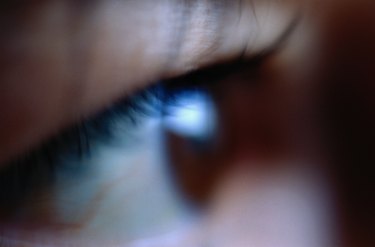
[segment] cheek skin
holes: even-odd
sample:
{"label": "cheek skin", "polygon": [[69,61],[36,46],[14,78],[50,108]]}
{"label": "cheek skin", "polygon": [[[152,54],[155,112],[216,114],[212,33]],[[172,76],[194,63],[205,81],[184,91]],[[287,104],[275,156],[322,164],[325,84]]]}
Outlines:
{"label": "cheek skin", "polygon": [[[277,11],[279,5],[267,4],[266,8],[260,3],[255,5],[250,1],[234,2],[201,1],[185,3],[179,0],[154,2],[150,0],[132,1],[98,1],[91,5],[77,4],[67,1],[41,1],[37,7],[31,3],[7,16],[6,21],[9,27],[1,37],[0,48],[3,55],[1,59],[0,114],[0,164],[44,140],[62,128],[101,109],[105,108],[117,99],[145,86],[151,81],[180,74],[220,60],[227,60],[237,56],[247,47],[245,54],[250,56],[265,47],[258,45],[251,46],[247,44],[267,44],[278,35],[280,30],[275,30],[272,35],[259,33],[260,26],[247,24],[263,19],[262,9]],[[291,16],[287,10],[280,18],[269,23],[277,22],[278,26],[288,25]],[[253,12],[260,12],[256,17]],[[262,42],[255,42],[255,37]]]}

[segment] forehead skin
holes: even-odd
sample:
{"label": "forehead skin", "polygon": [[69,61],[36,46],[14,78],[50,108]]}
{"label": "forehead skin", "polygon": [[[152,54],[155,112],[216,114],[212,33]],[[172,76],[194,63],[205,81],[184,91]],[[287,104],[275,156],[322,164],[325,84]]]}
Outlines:
{"label": "forehead skin", "polygon": [[[156,80],[180,74],[220,60],[226,60],[236,57],[246,48],[245,54],[250,56],[270,45],[289,23],[294,9],[287,6],[287,1],[219,1],[213,0],[191,1],[174,0],[102,1],[74,1],[52,0],[50,1],[34,1],[26,3],[9,3],[2,6],[0,49],[1,54],[0,63],[0,164],[28,150],[66,126],[108,106],[118,98],[123,97]],[[263,13],[273,13],[271,18]]]}

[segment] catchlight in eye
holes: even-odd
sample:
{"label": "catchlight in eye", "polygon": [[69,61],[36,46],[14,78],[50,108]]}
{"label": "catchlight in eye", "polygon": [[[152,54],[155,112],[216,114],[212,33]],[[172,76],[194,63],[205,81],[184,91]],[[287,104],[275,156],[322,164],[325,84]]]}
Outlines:
{"label": "catchlight in eye", "polygon": [[166,113],[163,119],[163,123],[166,130],[183,137],[199,141],[206,141],[212,139],[213,136],[217,127],[217,122],[214,104],[211,98],[206,92],[192,92],[181,95],[177,98],[173,104],[166,106],[165,113]]}

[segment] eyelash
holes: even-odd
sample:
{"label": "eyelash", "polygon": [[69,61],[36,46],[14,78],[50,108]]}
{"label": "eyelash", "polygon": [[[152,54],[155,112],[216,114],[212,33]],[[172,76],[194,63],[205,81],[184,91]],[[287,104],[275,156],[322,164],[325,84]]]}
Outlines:
{"label": "eyelash", "polygon": [[249,70],[257,70],[262,63],[277,52],[293,31],[299,21],[300,16],[297,15],[280,37],[269,49],[255,55],[249,59],[244,58],[245,52],[239,56],[236,60],[229,63],[224,63],[202,69],[180,77],[158,83],[123,100],[118,102],[108,109],[72,127],[65,130],[59,135],[44,143],[38,148],[27,153],[10,164],[6,164],[0,172],[0,218],[5,221],[24,200],[31,197],[34,190],[53,183],[56,171],[64,162],[88,157],[92,146],[102,143],[109,143],[116,140],[112,127],[119,121],[130,129],[135,127],[142,120],[141,116],[159,114],[169,114],[164,111],[165,106],[173,105],[177,99],[185,94],[199,92],[212,93],[222,80],[238,71]]}
{"label": "eyelash", "polygon": [[256,69],[268,54],[262,54],[246,61],[241,57],[233,62],[220,64],[190,73],[186,75],[157,83],[150,87],[116,103],[112,107],[101,112],[95,116],[63,131],[58,135],[43,144],[38,148],[30,152],[7,165],[0,173],[0,217],[4,219],[13,212],[16,206],[31,196],[33,191],[53,183],[56,172],[62,165],[89,157],[91,148],[97,145],[116,143],[114,128],[117,122],[131,130],[139,124],[144,116],[159,116],[169,114],[163,109],[174,104],[181,96],[192,93],[212,93],[223,79],[241,70]]}
{"label": "eyelash", "polygon": [[[38,147],[8,164],[4,165],[7,167],[0,172],[0,218],[5,219],[15,209],[14,206],[21,205],[21,202],[32,196],[32,192],[39,188],[53,183],[56,170],[65,164],[74,161],[79,161],[90,156],[92,147],[102,144],[109,144],[116,143],[116,138],[114,129],[115,125],[119,123],[131,132],[145,117],[160,116],[163,112],[164,107],[170,105],[183,94],[204,90],[204,85],[190,85],[182,80],[180,85],[173,80],[158,83],[148,88],[122,100],[116,103],[111,107],[84,121],[69,128],[64,130],[58,135],[49,140]],[[171,86],[172,83],[178,86]]]}

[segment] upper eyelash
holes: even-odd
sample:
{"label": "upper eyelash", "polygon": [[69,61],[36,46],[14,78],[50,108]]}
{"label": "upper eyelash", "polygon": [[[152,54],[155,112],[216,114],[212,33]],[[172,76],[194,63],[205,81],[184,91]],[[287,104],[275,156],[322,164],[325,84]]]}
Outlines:
{"label": "upper eyelash", "polygon": [[58,135],[43,143],[38,147],[12,161],[8,164],[4,164],[4,168],[0,171],[0,218],[5,220],[8,215],[12,215],[12,211],[16,209],[14,205],[20,205],[22,201],[32,196],[32,192],[36,189],[53,182],[56,175],[56,170],[65,162],[84,158],[91,155],[91,147],[101,143],[116,142],[115,132],[113,130],[116,123],[120,122],[125,125],[131,130],[142,120],[142,116],[146,116],[161,114],[164,105],[172,103],[178,94],[185,92],[188,88],[169,88],[161,82],[122,100],[92,117],[64,130]]}
{"label": "upper eyelash", "polygon": [[72,127],[65,130],[59,135],[44,143],[40,147],[5,165],[0,172],[0,218],[5,219],[8,214],[20,201],[24,199],[36,188],[49,183],[54,179],[55,171],[63,159],[67,159],[77,157],[79,158],[90,154],[90,147],[92,142],[107,142],[113,139],[112,125],[119,119],[134,125],[138,123],[138,115],[158,113],[163,112],[163,105],[168,104],[173,104],[174,100],[181,94],[191,91],[200,90],[210,90],[212,84],[239,70],[250,68],[256,68],[268,57],[273,55],[287,39],[293,31],[299,22],[300,16],[296,15],[286,30],[275,43],[269,49],[264,51],[248,60],[244,59],[243,54],[239,54],[239,58],[233,62],[220,64],[160,83],[123,100],[115,104],[110,108],[98,114],[92,118],[81,122]]}
{"label": "upper eyelash", "polygon": [[[4,164],[4,168],[0,171],[0,218],[5,219],[14,209],[14,205],[19,205],[21,201],[26,199],[30,196],[32,191],[49,183],[53,182],[56,170],[64,161],[77,159],[81,159],[90,155],[91,146],[104,142],[110,142],[116,139],[112,130],[115,123],[121,120],[131,128],[135,126],[139,120],[139,115],[152,114],[156,113],[161,104],[162,98],[160,98],[161,88],[157,85],[145,90],[114,104],[111,108],[105,110],[92,117],[64,130],[59,134],[42,144],[38,147],[12,161],[8,164]],[[156,99],[160,104],[152,104]]]}
{"label": "upper eyelash", "polygon": [[195,71],[189,74],[163,81],[118,102],[111,107],[99,113],[95,116],[87,120],[85,120],[63,131],[58,135],[33,150],[4,166],[5,167],[0,173],[0,218],[4,219],[8,215],[15,209],[13,205],[20,205],[21,201],[27,199],[35,189],[40,188],[54,181],[55,173],[59,166],[65,162],[85,157],[90,155],[91,146],[102,142],[107,143],[116,140],[113,129],[116,123],[120,121],[130,128],[136,127],[142,116],[157,114],[165,114],[164,107],[173,104],[181,95],[198,91],[209,91],[221,80],[237,71],[252,68],[256,68],[264,58],[265,53],[246,61],[241,57],[233,62],[221,64]]}

